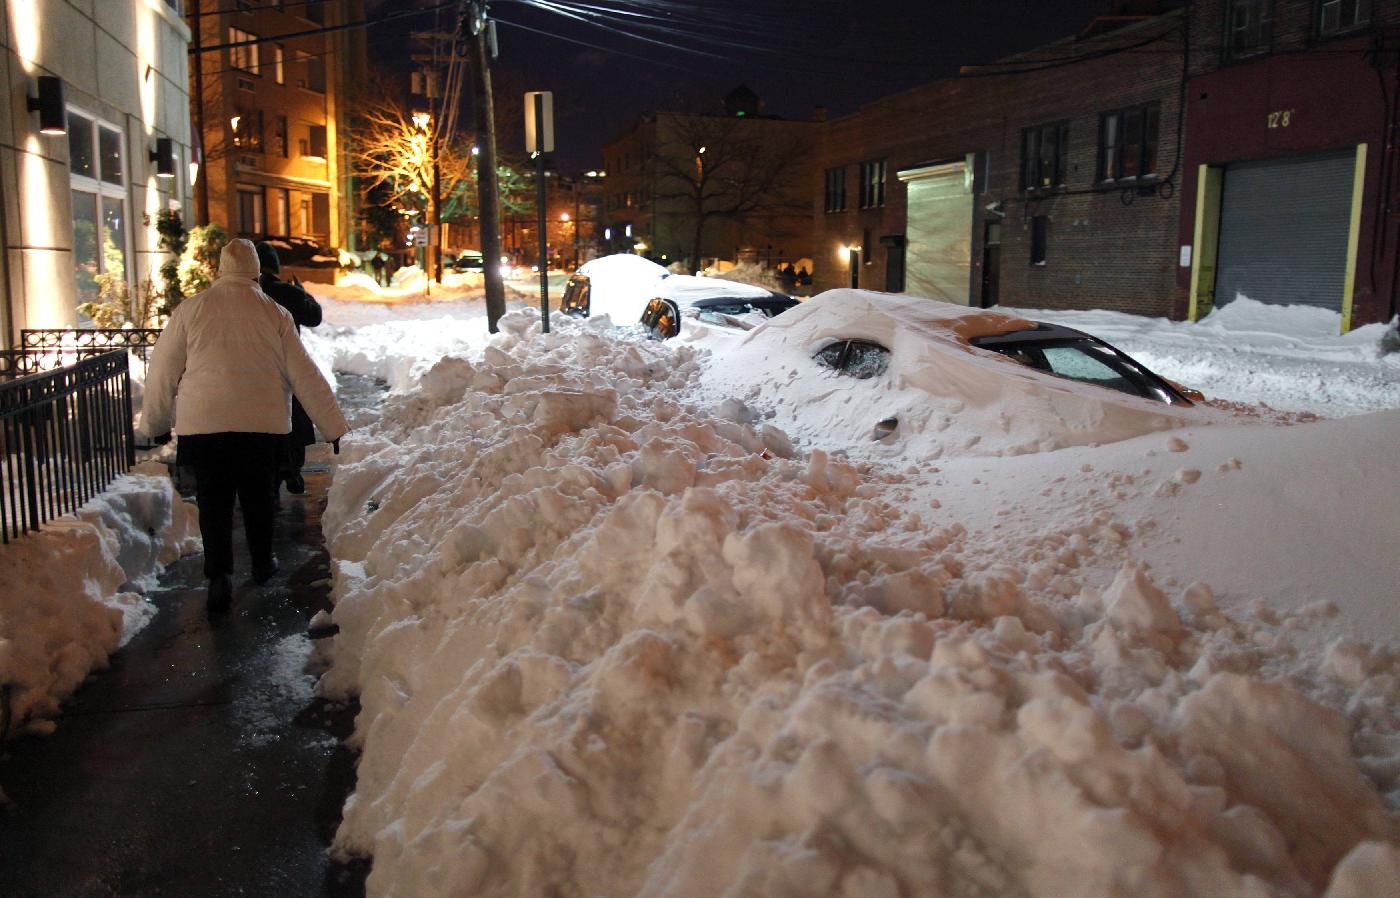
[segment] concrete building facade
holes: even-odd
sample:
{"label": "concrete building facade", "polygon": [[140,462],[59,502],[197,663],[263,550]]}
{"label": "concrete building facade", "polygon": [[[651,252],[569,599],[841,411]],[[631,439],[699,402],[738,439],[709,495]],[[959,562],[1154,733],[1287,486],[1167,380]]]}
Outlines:
{"label": "concrete building facade", "polygon": [[1128,15],[1096,21],[1077,36],[878,101],[828,123],[821,136],[814,209],[815,288],[853,285],[983,306],[998,304],[1054,308],[1111,308],[1151,315],[1168,315],[1176,297],[1176,241],[1181,185],[1180,97],[1184,73],[1182,14],[1178,11],[1155,15]]}
{"label": "concrete building facade", "polygon": [[[190,33],[176,0],[6,0],[0,7],[8,103],[0,114],[0,200],[3,204],[0,321],[5,347],[17,346],[19,329],[79,325],[78,304],[96,298],[98,277],[123,284],[135,295],[164,259],[157,246],[156,215],[164,209],[188,209],[191,153],[187,55]],[[51,133],[40,133],[41,118],[56,109],[62,114]]]}
{"label": "concrete building facade", "polygon": [[365,57],[363,29],[324,30],[363,18],[359,0],[288,4],[228,2],[224,0],[186,0],[198,67],[192,74],[192,117],[202,148],[203,170],[195,191],[199,221],[217,223],[231,234],[243,237],[297,239],[325,247],[353,247],[355,194],[346,157],[347,90],[364,77]]}

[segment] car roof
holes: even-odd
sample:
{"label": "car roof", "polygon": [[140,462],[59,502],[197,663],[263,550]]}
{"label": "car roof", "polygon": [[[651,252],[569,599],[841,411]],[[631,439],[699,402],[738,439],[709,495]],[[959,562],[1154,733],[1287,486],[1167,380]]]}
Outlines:
{"label": "car roof", "polygon": [[984,348],[990,346],[1031,345],[1064,341],[1087,341],[1097,343],[1098,339],[1084,332],[1061,325],[1042,322],[1031,322],[1034,327],[997,334],[991,334],[972,338],[973,345]]}

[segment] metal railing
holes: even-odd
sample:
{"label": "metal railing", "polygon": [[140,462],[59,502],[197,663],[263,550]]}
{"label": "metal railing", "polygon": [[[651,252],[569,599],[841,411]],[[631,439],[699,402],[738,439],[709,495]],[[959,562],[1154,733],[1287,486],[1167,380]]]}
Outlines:
{"label": "metal railing", "polygon": [[54,370],[66,364],[119,349],[130,350],[145,363],[161,332],[159,328],[55,328],[51,329],[22,329],[19,350],[33,356],[33,364],[40,366],[42,370]]}
{"label": "metal railing", "polygon": [[136,463],[128,351],[124,348],[84,359],[55,371],[33,374],[0,383],[0,542],[6,543],[56,517],[73,512]]}

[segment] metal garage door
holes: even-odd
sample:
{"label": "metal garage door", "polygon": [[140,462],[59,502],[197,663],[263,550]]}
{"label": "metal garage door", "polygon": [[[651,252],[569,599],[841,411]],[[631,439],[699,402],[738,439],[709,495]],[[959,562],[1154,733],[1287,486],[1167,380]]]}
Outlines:
{"label": "metal garage door", "polygon": [[963,162],[899,171],[899,177],[907,182],[908,212],[906,228],[906,293],[958,304],[968,304],[970,292],[973,204],[969,169]]}
{"label": "metal garage door", "polygon": [[1351,149],[1341,152],[1227,165],[1224,175],[1215,302],[1222,305],[1241,295],[1270,304],[1307,304],[1342,310],[1346,269],[1355,154]]}

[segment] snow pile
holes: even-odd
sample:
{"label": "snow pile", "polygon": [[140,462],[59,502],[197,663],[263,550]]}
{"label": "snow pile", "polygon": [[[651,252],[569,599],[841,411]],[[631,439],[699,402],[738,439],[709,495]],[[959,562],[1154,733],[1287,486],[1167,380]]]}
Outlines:
{"label": "snow pile", "polygon": [[[906,296],[842,289],[828,291],[762,324],[729,349],[717,349],[716,361],[704,374],[711,395],[740,397],[809,444],[835,446],[854,456],[932,460],[948,455],[1013,455],[1122,439],[1212,419],[1199,410],[1182,409],[1050,375],[968,345],[968,339],[1030,328],[1029,321],[995,310],[978,310]],[[831,343],[845,338],[873,342],[891,350],[888,372],[863,380],[830,371],[813,361],[813,355]],[[873,432],[877,421],[898,419],[896,437],[875,442]]]}
{"label": "snow pile", "polygon": [[1109,342],[1163,376],[1204,392],[1208,398],[1250,404],[1265,403],[1276,409],[1332,416],[1400,407],[1400,353],[1386,349],[1394,339],[1396,323],[1366,325],[1341,336],[1341,314],[1320,307],[1269,305],[1242,297],[1216,309],[1196,324],[1102,310],[1084,311],[1011,309],[1006,311],[1083,330]]}
{"label": "snow pile", "polygon": [[[564,321],[546,338],[517,313],[479,354],[441,360],[415,390],[390,398],[380,424],[347,440],[323,522],[336,560],[333,665],[318,687],[328,697],[361,696],[359,780],[336,841],[339,852],[374,855],[370,894],[895,896],[902,895],[1372,895],[1400,869],[1393,808],[1400,803],[1400,655],[1356,642],[1334,643],[1321,662],[1291,649],[1285,633],[1307,615],[1262,619],[1223,610],[1210,586],[1192,581],[1169,595],[1137,554],[1160,534],[1106,513],[1060,520],[1016,541],[985,539],[940,506],[932,475],[856,467],[818,450],[797,458],[782,431],[749,421],[733,401],[711,412],[690,402],[706,354],[693,346],[619,342],[606,326]],[[1235,428],[1239,443],[1276,441],[1301,428]]]}
{"label": "snow pile", "polygon": [[343,274],[335,284],[306,282],[301,285],[319,299],[330,299],[345,302],[373,303],[388,305],[402,303],[441,302],[460,302],[466,299],[482,297],[484,281],[481,272],[460,273],[449,270],[450,260],[444,260],[445,270],[441,282],[427,285],[424,273],[416,265],[396,268],[388,287],[380,286],[371,275],[359,271]]}
{"label": "snow pile", "polygon": [[0,684],[8,693],[10,723],[6,734],[52,731],[61,701],[73,692],[93,669],[105,667],[109,655],[149,621],[155,608],[135,590],[151,588],[164,565],[200,549],[196,509],[178,499],[168,476],[130,474],[120,478],[71,517],[65,516],[0,548]]}

